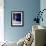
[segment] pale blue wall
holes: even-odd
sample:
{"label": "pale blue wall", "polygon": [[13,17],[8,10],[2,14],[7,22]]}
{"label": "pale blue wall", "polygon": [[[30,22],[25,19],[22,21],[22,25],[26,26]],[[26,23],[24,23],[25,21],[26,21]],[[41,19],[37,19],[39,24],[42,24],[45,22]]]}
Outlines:
{"label": "pale blue wall", "polygon": [[[39,12],[40,6],[40,0],[4,0],[5,3],[3,4],[5,5],[4,10],[4,28],[5,32],[4,30],[5,34],[4,32],[5,38],[5,40],[12,41],[17,41],[21,38],[25,36],[30,30],[31,32],[33,18],[36,17],[36,14],[35,14],[38,10]],[[11,11],[12,11],[14,10],[18,11],[17,10],[23,11],[22,10],[24,11],[24,26],[22,27],[11,27]]]}
{"label": "pale blue wall", "polygon": [[[42,18],[43,16],[43,23],[41,20],[40,25],[41,25],[46,27],[46,10],[43,12]],[[46,9],[46,4],[46,0],[41,0],[40,3],[40,10],[43,11],[41,10]]]}

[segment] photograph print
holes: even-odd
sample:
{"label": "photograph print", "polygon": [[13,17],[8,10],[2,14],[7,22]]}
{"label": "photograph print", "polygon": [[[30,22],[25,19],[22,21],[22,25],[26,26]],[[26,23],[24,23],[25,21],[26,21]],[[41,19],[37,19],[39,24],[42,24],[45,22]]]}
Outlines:
{"label": "photograph print", "polygon": [[11,14],[11,26],[23,26],[24,24],[24,12],[22,11],[12,11]]}

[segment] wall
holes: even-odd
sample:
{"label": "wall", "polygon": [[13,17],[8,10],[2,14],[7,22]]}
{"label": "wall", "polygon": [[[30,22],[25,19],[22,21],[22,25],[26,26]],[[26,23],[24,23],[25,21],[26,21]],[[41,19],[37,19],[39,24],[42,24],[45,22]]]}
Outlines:
{"label": "wall", "polygon": [[[4,0],[4,30],[5,40],[10,41],[17,41],[21,38],[25,36],[30,30],[31,32],[32,26],[32,22],[34,18],[35,16],[36,18],[36,11],[37,13],[40,9],[40,0]],[[22,27],[11,27],[11,11],[19,11],[17,10],[22,11],[24,11],[24,26]]]}
{"label": "wall", "polygon": [[[42,18],[43,16],[43,23],[41,20],[40,25],[41,25],[46,27],[46,19],[45,21],[46,17],[46,10],[43,12]],[[40,6],[41,12],[44,8],[45,10],[46,8],[45,4],[46,6],[46,0],[41,0],[40,2]]]}

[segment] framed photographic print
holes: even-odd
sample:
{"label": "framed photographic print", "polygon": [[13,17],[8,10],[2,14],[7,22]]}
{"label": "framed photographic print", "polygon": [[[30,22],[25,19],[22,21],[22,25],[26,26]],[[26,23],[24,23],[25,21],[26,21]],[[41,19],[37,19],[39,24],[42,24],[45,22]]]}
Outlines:
{"label": "framed photographic print", "polygon": [[11,14],[11,26],[23,26],[24,24],[24,12],[22,11],[12,11]]}

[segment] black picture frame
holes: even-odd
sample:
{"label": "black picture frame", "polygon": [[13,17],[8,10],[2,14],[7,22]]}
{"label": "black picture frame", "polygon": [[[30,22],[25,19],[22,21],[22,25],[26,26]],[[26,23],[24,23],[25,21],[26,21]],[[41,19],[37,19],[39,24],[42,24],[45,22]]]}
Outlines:
{"label": "black picture frame", "polygon": [[11,11],[11,26],[14,27],[19,27],[24,26],[24,11]]}

